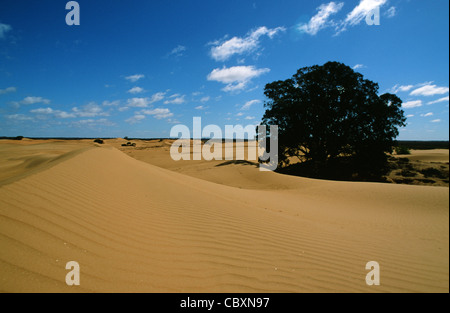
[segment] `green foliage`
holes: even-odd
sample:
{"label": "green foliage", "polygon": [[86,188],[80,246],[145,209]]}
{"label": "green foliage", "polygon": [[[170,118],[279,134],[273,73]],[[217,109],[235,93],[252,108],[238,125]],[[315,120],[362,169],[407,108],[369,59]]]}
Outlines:
{"label": "green foliage", "polygon": [[278,125],[279,129],[278,141],[280,166],[287,165],[289,157],[296,156],[305,162],[309,162],[314,167],[313,172],[342,156],[351,157],[351,170],[360,174],[378,175],[386,169],[387,157],[385,152],[392,153],[393,141],[399,135],[398,127],[405,126],[406,119],[401,108],[402,101],[395,95],[388,93],[378,96],[379,86],[344,64],[336,62],[329,62],[321,66],[316,65],[299,69],[293,77],[284,81],[277,81],[266,85],[264,93],[268,99],[265,103],[266,111],[263,118],[262,125]]}
{"label": "green foliage", "polygon": [[410,155],[411,153],[409,148],[405,146],[397,146],[399,147],[395,147],[395,151],[397,155]]}

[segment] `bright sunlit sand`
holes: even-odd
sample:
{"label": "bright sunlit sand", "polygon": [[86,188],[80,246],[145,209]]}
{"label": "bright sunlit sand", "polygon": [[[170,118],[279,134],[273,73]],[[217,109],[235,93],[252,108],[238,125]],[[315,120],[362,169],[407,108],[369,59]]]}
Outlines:
{"label": "bright sunlit sand", "polygon": [[[220,161],[175,162],[168,157],[169,144],[165,141],[139,141],[136,148],[120,147],[125,141],[117,138],[98,145],[89,140],[79,141],[0,141],[0,156],[2,167],[0,183],[0,289],[5,292],[73,292],[65,282],[65,263],[76,260],[80,265],[81,284],[75,291],[114,292],[449,292],[449,188],[439,187],[315,180],[260,171],[250,162],[224,164]],[[381,286],[366,286],[366,264],[369,260],[380,263]],[[422,158],[441,156],[446,151],[421,153]]]}

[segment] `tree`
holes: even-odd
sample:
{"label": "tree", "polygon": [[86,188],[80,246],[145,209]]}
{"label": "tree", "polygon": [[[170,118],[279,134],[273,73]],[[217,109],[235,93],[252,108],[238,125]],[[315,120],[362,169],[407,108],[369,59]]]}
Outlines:
{"label": "tree", "polygon": [[280,166],[288,166],[290,157],[296,156],[303,162],[313,167],[313,171],[316,175],[320,170],[345,159],[349,162],[353,170],[360,174],[380,171],[387,161],[386,152],[392,153],[395,138],[399,135],[398,127],[405,126],[406,119],[401,108],[402,101],[395,95],[388,93],[378,96],[379,86],[344,64],[336,62],[329,62],[321,66],[317,65],[299,69],[293,77],[284,81],[276,81],[266,85],[264,93],[268,99],[265,103],[266,111],[263,117],[262,125],[278,125],[279,130],[278,141]]}

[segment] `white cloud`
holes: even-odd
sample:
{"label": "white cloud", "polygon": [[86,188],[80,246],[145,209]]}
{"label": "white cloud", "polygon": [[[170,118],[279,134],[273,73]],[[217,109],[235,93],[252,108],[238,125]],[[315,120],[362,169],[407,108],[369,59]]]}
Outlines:
{"label": "white cloud", "polygon": [[244,113],[240,112],[235,115],[239,117],[240,117],[244,115]]}
{"label": "white cloud", "polygon": [[366,67],[362,64],[358,64],[354,66],[353,69],[353,70],[362,69],[360,68],[364,68]]}
{"label": "white cloud", "polygon": [[81,117],[90,117],[105,116],[109,116],[109,114],[103,111],[102,107],[93,102],[79,108],[77,107],[72,108],[72,110],[76,116]]}
{"label": "white cloud", "polygon": [[406,109],[418,107],[421,107],[423,104],[422,100],[416,100],[414,101],[409,101],[402,104],[402,107]]}
{"label": "white cloud", "polygon": [[37,97],[30,96],[26,97],[21,101],[19,103],[21,104],[30,105],[39,103],[48,104],[50,103],[50,100],[41,97]]}
{"label": "white cloud", "polygon": [[433,123],[437,123],[441,122],[441,119],[437,119],[430,121]]}
{"label": "white cloud", "polygon": [[40,109],[35,109],[30,111],[31,113],[40,114],[50,114],[54,113],[54,110],[50,108],[38,108]]}
{"label": "white cloud", "polygon": [[256,118],[252,116],[248,116],[244,118],[247,120],[252,120]]}
{"label": "white cloud", "polygon": [[203,106],[198,106],[194,108],[197,110],[203,110],[206,108]]}
{"label": "white cloud", "polygon": [[431,112],[428,113],[420,115],[423,117],[429,117],[435,115]]}
{"label": "white cloud", "polygon": [[102,105],[105,106],[118,106],[120,104],[120,100],[116,100],[114,101],[103,101]]}
{"label": "white cloud", "polygon": [[313,36],[317,34],[321,30],[331,25],[332,23],[328,21],[331,15],[333,15],[337,13],[341,10],[345,3],[339,3],[331,2],[327,4],[323,4],[317,8],[318,12],[307,24],[302,24],[298,26],[298,30]]}
{"label": "white cloud", "polygon": [[0,95],[9,93],[16,92],[17,88],[16,90],[16,87],[7,87],[9,88],[1,89],[0,90]]}
{"label": "white cloud", "polygon": [[445,96],[447,97],[444,97],[440,99],[426,103],[429,105],[430,105],[443,102],[449,102],[449,96]]}
{"label": "white cloud", "polygon": [[23,100],[16,102],[18,101],[11,102],[11,103],[15,108],[19,108],[22,105],[30,105],[40,103],[45,104],[49,104],[50,102],[50,100],[41,97],[27,96],[29,97],[25,97]]}
{"label": "white cloud", "polygon": [[148,98],[132,98],[127,100],[127,105],[131,107],[147,107],[150,103],[150,99]]}
{"label": "white cloud", "polygon": [[6,118],[17,121],[32,121],[33,119],[33,118],[26,116],[22,114],[14,114],[12,115],[6,115]]}
{"label": "white cloud", "polygon": [[162,92],[157,92],[159,93],[156,93],[151,97],[150,102],[151,104],[162,100],[164,99],[166,93]]}
{"label": "white cloud", "polygon": [[171,96],[170,95],[169,99],[164,102],[164,104],[182,104],[185,102],[185,98],[184,94],[183,96],[176,94]]}
{"label": "white cloud", "polygon": [[34,104],[38,103],[49,104],[50,102],[50,100],[42,98],[43,97],[27,97],[20,103],[25,104]]}
{"label": "white cloud", "polygon": [[272,39],[277,33],[287,30],[283,27],[279,27],[272,29],[263,26],[251,32],[245,37],[234,37],[226,41],[222,42],[217,41],[212,44],[214,45],[211,49],[211,56],[214,60],[219,61],[225,61],[235,54],[239,54],[238,55],[255,51],[259,46],[260,37],[265,35]]}
{"label": "white cloud", "polygon": [[132,94],[136,94],[141,93],[145,91],[143,88],[139,87],[134,87],[129,90],[127,92]]}
{"label": "white cloud", "polygon": [[6,33],[12,30],[12,27],[11,26],[6,24],[0,23],[0,39],[4,39],[6,37]]}
{"label": "white cloud", "polygon": [[124,121],[130,124],[134,124],[146,118],[146,116],[141,114],[137,114],[132,117]]}
{"label": "white cloud", "polygon": [[69,113],[64,111],[56,110],[51,109],[53,108],[48,107],[46,108],[41,108],[35,109],[30,111],[30,113],[41,115],[53,115],[54,117],[66,119],[64,118],[75,118],[77,115],[74,113]]}
{"label": "white cloud", "polygon": [[396,7],[393,6],[391,7],[386,11],[385,16],[388,18],[392,18],[396,16],[397,14],[397,12]]}
{"label": "white cloud", "polygon": [[104,119],[96,119],[98,120],[91,119],[81,120],[73,122],[72,123],[73,126],[82,127],[87,127],[106,126],[115,126],[115,123],[103,118]]}
{"label": "white cloud", "polygon": [[258,100],[253,100],[246,102],[242,107],[241,109],[243,110],[247,110],[251,108],[250,107],[254,104],[260,103],[262,101]]}
{"label": "white cloud", "polygon": [[66,111],[60,111],[58,110],[54,112],[55,116],[55,117],[60,118],[64,118],[62,119],[68,118],[72,118],[76,117],[76,115],[72,113],[64,112]]}
{"label": "white cloud", "polygon": [[181,57],[183,55],[184,51],[186,51],[187,50],[185,46],[179,45],[171,51],[168,55],[170,56],[171,55],[175,55],[177,57]]}
{"label": "white cloud", "polygon": [[412,91],[410,95],[415,96],[429,96],[440,95],[445,94],[449,92],[449,88],[447,87],[438,87],[437,85],[433,85],[429,84],[419,88]]}
{"label": "white cloud", "polygon": [[155,108],[157,109],[149,110],[142,110],[141,113],[146,115],[150,115],[157,119],[161,119],[168,118],[173,116],[173,112],[172,114],[169,109],[165,108]]}
{"label": "white cloud", "polygon": [[406,116],[407,118],[411,118],[415,116],[416,115],[411,114]]}
{"label": "white cloud", "polygon": [[118,108],[119,113],[120,112],[123,112],[129,109],[129,107],[125,106],[126,107],[122,107]]}
{"label": "white cloud", "polygon": [[210,99],[210,97],[208,96],[204,97],[199,101],[203,103],[204,103],[209,101]]}
{"label": "white cloud", "polygon": [[336,28],[338,34],[346,30],[348,26],[355,26],[361,23],[361,21],[367,17],[373,10],[386,4],[389,0],[361,0],[359,4],[349,13],[344,21],[339,24]]}
{"label": "white cloud", "polygon": [[261,75],[270,71],[270,69],[266,68],[261,69],[257,69],[253,66],[236,66],[228,68],[224,67],[221,69],[217,68],[212,71],[206,78],[210,81],[216,81],[228,85],[222,90],[227,91],[235,91],[244,89],[251,80]]}
{"label": "white cloud", "polygon": [[127,106],[132,107],[136,107],[145,108],[149,105],[159,101],[163,100],[165,96],[165,93],[161,92],[159,92],[154,94],[151,98],[145,97],[139,97],[131,98],[127,100]]}
{"label": "white cloud", "polygon": [[391,90],[392,93],[405,92],[409,91],[414,88],[414,85],[395,85]]}
{"label": "white cloud", "polygon": [[137,75],[133,75],[125,77],[125,79],[130,81],[132,82],[136,82],[141,79],[145,77],[145,75],[141,74],[135,74]]}

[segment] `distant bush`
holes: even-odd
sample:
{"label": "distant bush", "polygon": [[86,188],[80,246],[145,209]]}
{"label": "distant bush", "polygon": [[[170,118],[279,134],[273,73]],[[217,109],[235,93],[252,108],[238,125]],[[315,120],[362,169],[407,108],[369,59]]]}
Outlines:
{"label": "distant bush", "polygon": [[21,136],[18,136],[13,139],[15,140],[21,140],[25,137]]}
{"label": "distant bush", "polygon": [[434,177],[443,179],[448,178],[448,171],[447,173],[435,168],[426,168],[428,169],[421,170],[421,172],[426,178],[430,177]]}
{"label": "distant bush", "polygon": [[413,177],[417,176],[417,173],[411,171],[407,169],[405,169],[401,171],[400,174],[401,176],[406,177]]}
{"label": "distant bush", "polygon": [[100,144],[104,144],[104,141],[101,139],[95,139],[94,142]]}
{"label": "distant bush", "polygon": [[411,153],[410,149],[408,147],[404,146],[397,146],[399,147],[395,147],[395,151],[397,155],[410,155]]}
{"label": "distant bush", "polygon": [[129,146],[136,147],[136,143],[127,142],[127,144],[122,144],[123,147],[125,147]]}

